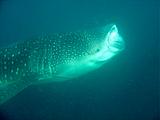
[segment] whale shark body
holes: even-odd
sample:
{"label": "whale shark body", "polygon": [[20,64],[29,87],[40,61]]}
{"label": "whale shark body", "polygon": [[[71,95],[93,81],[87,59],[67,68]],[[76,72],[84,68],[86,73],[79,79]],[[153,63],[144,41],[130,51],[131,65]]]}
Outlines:
{"label": "whale shark body", "polygon": [[124,42],[118,31],[116,25],[110,25],[109,27],[107,26],[98,29],[94,29],[74,32],[62,33],[56,33],[52,35],[48,35],[43,36],[30,40],[24,41],[15,45],[11,47],[1,48],[0,51],[0,104],[5,102],[17,94],[25,88],[35,83],[39,83],[47,81],[63,81],[73,79],[80,76],[85,74],[98,68],[108,61],[111,58],[117,54],[124,49]]}

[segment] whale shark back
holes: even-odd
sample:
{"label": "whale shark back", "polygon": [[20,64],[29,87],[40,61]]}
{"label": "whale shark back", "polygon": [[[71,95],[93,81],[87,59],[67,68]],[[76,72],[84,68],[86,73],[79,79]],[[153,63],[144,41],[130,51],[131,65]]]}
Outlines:
{"label": "whale shark back", "polygon": [[78,32],[79,33],[69,32],[71,33],[55,34],[51,36],[41,36],[37,38],[35,38],[18,43],[13,46],[6,47],[4,48],[0,48],[0,104],[4,103],[6,101],[14,96],[20,92],[25,88],[32,84],[43,83],[42,81],[62,81],[67,80],[72,78],[72,76],[67,77],[69,76],[61,75],[67,68],[69,72],[70,71],[68,66],[64,65],[72,63],[73,64],[82,56],[86,55],[86,51],[88,46],[88,41],[84,39],[86,39],[86,35],[87,34]]}

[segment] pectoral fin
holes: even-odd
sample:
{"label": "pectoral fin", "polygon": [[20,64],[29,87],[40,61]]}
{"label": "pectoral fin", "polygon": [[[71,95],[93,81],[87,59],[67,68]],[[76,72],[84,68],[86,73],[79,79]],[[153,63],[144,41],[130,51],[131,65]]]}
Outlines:
{"label": "pectoral fin", "polygon": [[24,89],[30,85],[36,80],[37,80],[34,76],[32,77],[28,77],[24,78],[21,80],[16,81],[9,84],[6,84],[3,86],[4,85],[0,86],[0,105],[2,104],[11,98],[15,96]]}
{"label": "pectoral fin", "polygon": [[4,103],[5,102],[11,98],[16,95],[30,84],[26,84],[21,81],[17,81],[19,82],[16,82],[3,86],[0,87],[0,104]]}

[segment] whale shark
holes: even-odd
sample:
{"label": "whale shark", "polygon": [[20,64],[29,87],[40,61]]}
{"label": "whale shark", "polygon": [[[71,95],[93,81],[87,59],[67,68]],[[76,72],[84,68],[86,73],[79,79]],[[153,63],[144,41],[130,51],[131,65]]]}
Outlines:
{"label": "whale shark", "polygon": [[0,104],[4,103],[10,99],[15,96],[24,89],[31,85],[39,83],[47,82],[48,81],[52,82],[57,81],[55,82],[60,82],[68,80],[73,80],[76,78],[99,68],[103,65],[114,56],[121,52],[125,48],[125,44],[123,39],[119,33],[117,26],[114,24],[108,25],[102,27],[85,30],[76,31],[74,32],[54,33],[51,35],[45,35],[17,43],[11,46],[0,48]]}

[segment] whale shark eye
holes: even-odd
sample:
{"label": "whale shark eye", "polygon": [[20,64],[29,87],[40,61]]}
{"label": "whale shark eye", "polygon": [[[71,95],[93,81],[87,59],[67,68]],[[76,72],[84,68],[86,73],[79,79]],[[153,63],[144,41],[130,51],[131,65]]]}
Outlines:
{"label": "whale shark eye", "polygon": [[97,47],[96,52],[99,52],[101,50],[98,48]]}

